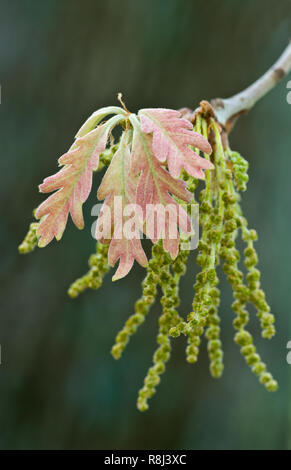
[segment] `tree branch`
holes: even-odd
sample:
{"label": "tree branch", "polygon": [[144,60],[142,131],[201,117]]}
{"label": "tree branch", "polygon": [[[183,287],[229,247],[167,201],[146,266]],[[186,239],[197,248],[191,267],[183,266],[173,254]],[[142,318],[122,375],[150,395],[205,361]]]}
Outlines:
{"label": "tree branch", "polygon": [[289,44],[276,62],[264,75],[243,91],[229,98],[225,99],[218,98],[211,100],[211,104],[214,110],[217,119],[226,129],[228,131],[232,128],[237,118],[242,114],[247,112],[285,76],[291,71],[291,41]]}

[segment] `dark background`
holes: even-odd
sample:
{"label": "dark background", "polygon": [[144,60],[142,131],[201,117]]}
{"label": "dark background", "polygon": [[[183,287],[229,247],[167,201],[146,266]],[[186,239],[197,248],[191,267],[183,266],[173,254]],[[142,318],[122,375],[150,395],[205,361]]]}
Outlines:
{"label": "dark background", "polygon": [[[43,199],[36,188],[44,177],[57,171],[56,160],[71,144],[75,133],[85,119],[98,107],[116,104],[116,92],[122,91],[128,108],[134,112],[143,107],[195,108],[201,99],[231,95],[251,83],[277,59],[290,37],[291,0],[226,0],[222,1],[150,0],[63,1],[0,0],[0,55],[2,102],[0,107],[1,193],[1,293],[0,340],[2,352],[0,371],[0,448],[9,449],[291,449],[291,368],[286,361],[287,341],[291,339],[290,245],[290,122],[291,106],[287,104],[287,77],[246,116],[241,118],[231,136],[231,144],[250,161],[250,180],[248,192],[243,195],[243,207],[251,225],[259,230],[260,239],[257,245],[263,284],[277,319],[277,335],[271,342],[261,339],[257,319],[250,323],[259,351],[280,383],[277,394],[268,394],[249,370],[233,341],[231,289],[224,283],[221,310],[226,372],[219,382],[209,376],[205,343],[197,366],[188,365],[184,359],[184,338],[174,341],[172,358],[148,412],[142,415],[135,408],[136,395],[152,359],[160,307],[156,304],[146,322],[131,341],[121,361],[115,362],[109,353],[116,334],[133,310],[133,303],[140,294],[144,271],[137,266],[127,278],[113,284],[108,276],[101,290],[86,293],[73,302],[66,293],[69,284],[87,270],[87,258],[96,245],[90,235],[91,218],[90,213],[98,183],[85,209],[86,230],[79,232],[70,221],[62,240],[27,256],[18,255],[17,248],[31,219],[31,212]],[[189,313],[196,260],[193,253],[188,273],[183,283],[181,313]]]}

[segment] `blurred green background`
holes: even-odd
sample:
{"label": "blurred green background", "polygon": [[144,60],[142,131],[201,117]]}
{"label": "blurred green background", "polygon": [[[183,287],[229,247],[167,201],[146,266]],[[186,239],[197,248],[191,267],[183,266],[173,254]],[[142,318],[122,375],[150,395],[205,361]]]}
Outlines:
{"label": "blurred green background", "polygon": [[[221,380],[216,381],[209,376],[206,347],[203,342],[199,363],[193,367],[184,361],[184,338],[174,340],[172,358],[148,412],[142,415],[135,408],[136,395],[152,359],[160,307],[156,304],[146,322],[131,341],[122,359],[115,363],[109,352],[115,336],[132,311],[135,299],[140,295],[143,270],[137,266],[126,278],[113,285],[108,275],[101,290],[87,293],[73,301],[65,294],[69,284],[87,270],[87,258],[96,245],[90,235],[91,217],[99,175],[92,196],[85,206],[86,229],[80,233],[70,222],[62,240],[27,256],[18,255],[17,248],[31,219],[31,212],[43,199],[36,188],[42,179],[56,171],[56,159],[68,149],[78,128],[96,108],[117,103],[116,94],[121,90],[129,110],[136,111],[142,107],[196,107],[201,99],[229,96],[251,83],[277,59],[290,37],[291,0],[223,0],[108,0],[104,1],[46,0],[0,0],[0,80],[2,88],[2,102],[0,107],[1,193],[1,293],[0,340],[2,355],[0,370],[0,448],[8,449],[291,449],[291,365],[286,364],[287,343],[291,336],[290,180],[290,124],[291,106],[287,104],[287,77],[246,116],[241,118],[231,135],[231,144],[250,161],[250,187],[243,197],[243,207],[251,225],[258,229],[260,238],[257,244],[264,288],[277,319],[277,335],[271,342],[261,339],[257,319],[250,323],[259,351],[280,383],[277,394],[268,394],[249,370],[233,341],[231,290],[224,282],[221,310],[226,372]],[[188,275],[183,279],[181,313],[188,313],[192,299],[196,257],[192,254]]]}

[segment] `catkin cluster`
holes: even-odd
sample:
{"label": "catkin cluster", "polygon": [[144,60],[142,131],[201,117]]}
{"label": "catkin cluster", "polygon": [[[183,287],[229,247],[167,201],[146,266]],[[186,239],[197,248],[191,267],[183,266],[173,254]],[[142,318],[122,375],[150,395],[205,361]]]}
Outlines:
{"label": "catkin cluster", "polygon": [[[211,142],[213,150],[211,160],[216,170],[206,171],[205,188],[200,191],[199,221],[202,232],[198,246],[197,263],[201,268],[195,279],[192,308],[188,315],[178,314],[180,277],[185,273],[189,252],[181,249],[177,258],[173,261],[164,250],[161,241],[153,245],[151,258],[146,269],[146,275],[142,283],[142,293],[135,305],[134,313],[130,316],[117,336],[111,352],[115,359],[119,359],[130,339],[144,321],[157,297],[158,289],[162,291],[161,304],[162,311],[159,320],[159,329],[157,339],[158,347],[153,356],[153,363],[144,380],[144,384],[138,395],[137,406],[140,411],[148,410],[148,401],[154,394],[171,352],[171,339],[183,335],[187,337],[186,360],[190,363],[195,363],[198,359],[200,342],[206,336],[210,367],[210,373],[215,378],[219,378],[223,372],[223,353],[220,335],[220,316],[219,312],[220,294],[217,268],[221,264],[233,291],[234,300],[232,307],[235,314],[233,325],[236,331],[235,341],[240,347],[241,352],[247,363],[268,391],[277,390],[277,383],[267,369],[256,350],[250,332],[246,329],[249,319],[247,304],[251,303],[257,310],[257,315],[260,320],[263,338],[270,338],[275,334],[274,319],[260,284],[260,272],[257,267],[258,258],[254,245],[257,235],[256,231],[248,228],[248,224],[242,213],[239,192],[245,191],[248,179],[248,162],[238,153],[231,150],[227,144],[223,143],[222,131],[218,123],[211,117],[205,118],[198,113],[193,130],[201,134]],[[98,243],[97,253],[89,259],[90,271],[84,276],[73,283],[69,290],[69,295],[74,298],[87,288],[98,288],[102,284],[102,280],[107,271],[107,247]],[[245,267],[246,276],[240,268],[241,256],[236,246],[239,235],[246,244],[243,263]],[[199,181],[183,172],[182,176],[187,185],[187,189],[194,194]],[[102,154],[101,162],[103,166],[108,165],[116,149]],[[206,159],[211,158],[203,154]]]}
{"label": "catkin cluster", "polygon": [[[200,267],[194,283],[194,296],[190,313],[178,313],[179,299],[179,284],[181,276],[185,274],[189,251],[181,248],[175,261],[165,252],[161,240],[153,245],[151,258],[146,268],[146,275],[142,283],[141,297],[136,301],[134,311],[116,337],[111,353],[115,359],[119,359],[131,337],[145,320],[158,294],[158,288],[161,292],[161,311],[157,341],[158,346],[153,356],[153,363],[144,379],[144,383],[138,395],[137,406],[140,411],[148,410],[148,401],[154,394],[171,353],[171,339],[183,335],[187,337],[186,360],[190,363],[197,363],[202,336],[206,336],[210,367],[210,373],[215,378],[219,378],[223,372],[223,353],[220,335],[220,295],[217,267],[221,265],[233,292],[234,299],[232,308],[235,315],[233,325],[236,331],[234,338],[246,362],[268,391],[275,391],[278,386],[254,346],[252,335],[247,329],[249,320],[248,303],[255,307],[261,327],[263,338],[272,338],[275,333],[274,320],[260,283],[260,272],[258,268],[258,258],[254,244],[257,239],[257,232],[249,227],[240,205],[240,193],[246,190],[248,179],[248,162],[238,153],[231,150],[220,126],[211,115],[205,115],[202,109],[196,116],[194,130],[202,135],[212,144],[213,152],[211,156],[204,154],[203,156],[214,164],[214,170],[205,170],[205,188],[200,191],[199,218],[201,234],[197,252],[197,263]],[[108,245],[97,242],[96,253],[89,258],[89,271],[71,285],[68,291],[70,297],[75,298],[88,288],[97,289],[102,285],[103,279],[109,269],[108,262]],[[26,236],[19,248],[20,253],[27,253],[33,250],[37,244],[37,223],[32,223]],[[113,146],[101,154],[99,169],[109,165],[118,145]],[[199,181],[190,176],[184,171],[181,175],[193,197]],[[237,246],[237,241],[240,236],[245,245],[242,258]]]}
{"label": "catkin cluster", "polygon": [[[241,352],[247,363],[268,391],[276,391],[277,384],[261,359],[253,343],[253,339],[246,327],[249,321],[247,303],[252,303],[257,310],[257,315],[261,323],[263,338],[270,338],[275,334],[274,318],[266,301],[264,293],[260,285],[260,272],[257,267],[258,257],[254,247],[254,242],[257,238],[256,231],[248,228],[247,220],[242,215],[239,192],[245,191],[248,179],[248,162],[238,153],[233,151],[223,143],[221,128],[213,118],[207,120],[198,114],[195,124],[195,131],[212,141],[213,153],[211,157],[215,167],[215,171],[206,171],[205,189],[200,192],[200,224],[202,231],[198,247],[197,263],[202,268],[195,278],[194,289],[195,293],[191,311],[185,318],[178,313],[179,298],[178,291],[180,276],[185,273],[189,252],[181,250],[175,262],[164,251],[160,242],[152,247],[152,255],[143,284],[143,291],[141,299],[137,301],[134,315],[130,317],[117,337],[111,353],[115,358],[119,358],[130,337],[144,320],[157,295],[157,285],[161,288],[163,294],[161,299],[162,311],[159,321],[159,331],[157,339],[159,346],[153,357],[153,365],[149,370],[138,396],[137,406],[142,412],[148,408],[148,400],[155,392],[166,363],[170,359],[171,346],[170,337],[174,338],[182,334],[187,337],[186,358],[189,363],[197,362],[202,335],[206,336],[211,375],[217,379],[222,375],[224,367],[222,345],[220,337],[220,317],[219,313],[220,295],[217,267],[221,264],[233,291],[234,300],[232,307],[235,314],[233,324],[236,331],[235,341],[240,347]],[[243,253],[246,276],[240,268],[241,256],[235,244],[239,235],[247,245]],[[182,176],[187,185],[187,189],[194,194],[198,181],[184,172]]]}

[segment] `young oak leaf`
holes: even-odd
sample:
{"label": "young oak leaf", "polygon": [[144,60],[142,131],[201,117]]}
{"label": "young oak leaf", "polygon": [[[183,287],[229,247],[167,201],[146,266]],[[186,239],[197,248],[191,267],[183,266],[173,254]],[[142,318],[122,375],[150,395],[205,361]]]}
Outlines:
{"label": "young oak leaf", "polygon": [[158,108],[154,109],[143,109],[139,111],[142,131],[146,133],[153,133],[153,152],[157,159],[161,162],[167,161],[168,168],[170,173],[174,178],[179,178],[182,166],[192,177],[203,179],[205,178],[204,171],[205,169],[209,170],[214,168],[211,162],[197,155],[190,147],[191,146],[199,149],[207,154],[211,154],[212,148],[206,139],[198,133],[193,131],[193,126],[190,121],[181,118],[181,112],[168,109]]}
{"label": "young oak leaf", "polygon": [[[147,258],[142,248],[138,229],[142,229],[141,217],[134,217],[134,225],[135,225],[133,233],[126,232],[126,223],[131,221],[129,217],[131,209],[136,209],[135,204],[137,180],[130,172],[130,153],[127,131],[122,136],[117,152],[115,153],[98,189],[97,196],[99,200],[105,200],[98,219],[96,227],[96,238],[104,242],[111,238],[108,254],[108,262],[112,267],[119,258],[119,266],[112,279],[114,281],[126,276],[131,269],[135,260],[142,266],[147,266]],[[113,224],[113,235],[111,228]]]}
{"label": "young oak leaf", "polygon": [[122,115],[126,115],[126,113],[121,107],[113,106],[109,106],[100,109],[94,112],[85,122],[81,127],[75,137],[76,138],[83,136],[89,132],[97,126],[104,118],[105,117],[111,114]]}
{"label": "young oak leaf", "polygon": [[99,155],[105,150],[109,134],[113,127],[125,118],[121,114],[113,117],[103,124],[83,136],[78,137],[68,152],[59,158],[58,163],[65,166],[59,172],[45,179],[43,183],[39,186],[40,191],[44,193],[56,191],[43,202],[36,210],[35,215],[37,219],[41,219],[37,231],[37,236],[40,237],[38,244],[39,247],[44,247],[55,237],[60,240],[65,229],[69,213],[70,213],[74,224],[81,230],[84,226],[82,207],[83,203],[87,200],[92,186],[92,173],[98,169],[99,161]]}
{"label": "young oak leaf", "polygon": [[192,198],[192,194],[186,190],[186,186],[183,181],[174,179],[167,170],[162,167],[154,156],[152,149],[152,136],[143,133],[141,129],[140,124],[136,116],[130,115],[130,120],[134,129],[132,149],[132,164],[131,169],[134,175],[140,175],[138,181],[136,199],[136,203],[143,209],[143,218],[145,226],[144,230],[147,236],[155,243],[158,239],[163,238],[163,245],[165,250],[170,253],[172,259],[177,256],[179,248],[179,236],[178,227],[184,232],[189,232],[191,226],[190,221],[185,210],[175,201],[171,195],[175,196],[181,200],[189,203]]}

